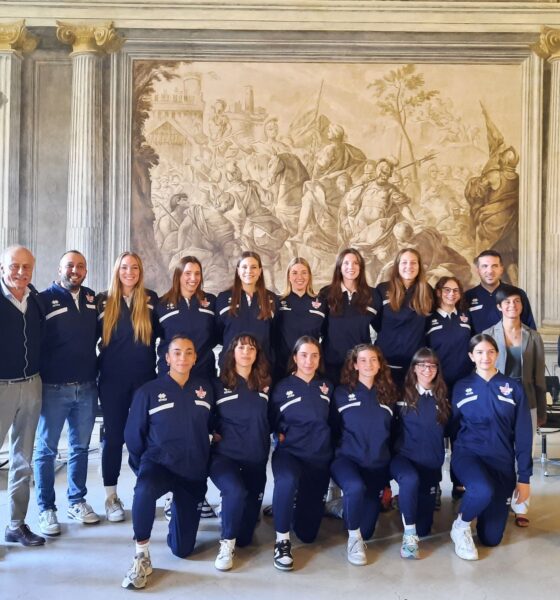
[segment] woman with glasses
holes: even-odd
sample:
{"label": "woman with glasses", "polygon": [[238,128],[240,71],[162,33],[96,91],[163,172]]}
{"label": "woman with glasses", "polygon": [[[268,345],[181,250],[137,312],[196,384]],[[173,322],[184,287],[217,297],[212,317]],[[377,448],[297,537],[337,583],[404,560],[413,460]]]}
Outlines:
{"label": "woman with glasses", "polygon": [[391,369],[393,379],[398,386],[402,385],[406,373],[415,352],[425,344],[425,319],[432,312],[433,302],[433,291],[426,279],[420,254],[414,248],[404,248],[397,254],[392,267],[389,281],[381,283],[376,288],[378,303],[382,308],[378,316],[379,322],[378,335],[376,343],[381,349]]}
{"label": "woman with glasses", "polygon": [[525,502],[530,494],[530,478],[532,474],[532,433],[531,418],[527,397],[521,383],[500,373],[496,367],[499,356],[498,346],[494,338],[486,334],[478,334],[471,339],[469,355],[476,368],[474,373],[456,383],[453,391],[451,429],[451,436],[455,438],[451,464],[455,472],[465,486],[465,492],[461,502],[461,511],[452,526],[451,535],[457,556],[465,560],[477,560],[478,553],[472,538],[471,523],[476,517],[478,539],[484,546],[496,546],[501,542],[507,521],[510,502],[513,496],[519,504]]}
{"label": "woman with glasses", "polygon": [[[472,363],[468,355],[468,348],[472,333],[471,322],[467,311],[462,284],[458,279],[452,276],[443,276],[435,285],[435,299],[436,309],[427,319],[426,344],[437,354],[441,367],[441,371],[451,398],[454,383],[472,372]],[[464,492],[464,488],[451,469],[450,475],[452,483],[452,498],[459,501]],[[438,485],[438,503],[442,492]]]}
{"label": "woman with glasses", "polygon": [[396,404],[396,432],[394,446],[394,456],[391,462],[391,474],[399,486],[399,506],[404,527],[404,533],[400,553],[402,558],[419,559],[419,538],[429,534],[433,523],[433,514],[435,509],[437,488],[441,479],[441,468],[445,458],[444,439],[444,430],[450,415],[450,408],[447,397],[447,389],[441,372],[438,357],[430,348],[421,348],[414,355],[405,379],[402,399]]}

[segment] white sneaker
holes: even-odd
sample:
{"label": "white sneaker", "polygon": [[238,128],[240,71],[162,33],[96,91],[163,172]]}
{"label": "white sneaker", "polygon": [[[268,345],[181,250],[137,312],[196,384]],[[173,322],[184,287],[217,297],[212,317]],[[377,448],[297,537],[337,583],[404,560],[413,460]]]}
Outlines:
{"label": "white sneaker", "polygon": [[41,532],[46,535],[53,536],[60,535],[61,529],[57,517],[56,511],[52,509],[48,509],[43,511],[39,515],[39,528]]}
{"label": "white sneaker", "polygon": [[354,538],[349,538],[347,546],[347,557],[349,562],[354,565],[359,566],[363,566],[367,564],[366,549],[366,545],[362,539]]}
{"label": "white sneaker", "polygon": [[120,522],[125,520],[125,516],[124,507],[122,502],[115,493],[105,500],[105,509],[107,520],[110,522]]}
{"label": "white sneaker", "polygon": [[455,553],[461,558],[465,560],[478,560],[478,552],[473,540],[470,526],[466,528],[458,527],[454,521],[450,534],[451,538],[455,545]]}
{"label": "white sneaker", "polygon": [[407,559],[420,559],[419,546],[419,537],[415,534],[406,534],[406,532],[403,536],[400,552],[401,557]]}
{"label": "white sneaker", "polygon": [[231,569],[233,565],[233,558],[235,551],[235,540],[220,539],[220,548],[219,552],[215,561],[215,566],[217,570],[223,571],[227,571]]}
{"label": "white sneaker", "polygon": [[86,501],[81,503],[75,504],[69,507],[67,511],[67,516],[72,519],[78,522],[85,524],[94,524],[99,523],[100,517],[95,513],[90,505]]}
{"label": "white sneaker", "polygon": [[145,587],[147,578],[153,571],[150,557],[141,552],[135,555],[133,562],[121,584],[122,588],[128,588],[132,587],[136,589],[140,589]]}
{"label": "white sneaker", "polygon": [[171,506],[173,501],[173,494],[169,494],[165,499],[164,507],[163,511],[165,517],[167,521],[170,521],[172,516]]}

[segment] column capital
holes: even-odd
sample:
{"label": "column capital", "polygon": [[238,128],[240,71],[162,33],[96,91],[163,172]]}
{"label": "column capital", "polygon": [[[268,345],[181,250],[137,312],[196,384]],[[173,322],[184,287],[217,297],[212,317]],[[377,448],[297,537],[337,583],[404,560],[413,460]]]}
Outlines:
{"label": "column capital", "polygon": [[83,53],[106,54],[118,51],[123,45],[125,41],[124,37],[118,34],[112,22],[98,23],[74,23],[57,21],[57,39],[63,43],[71,45],[73,53]]}
{"label": "column capital", "polygon": [[31,33],[25,26],[25,21],[24,19],[9,23],[0,22],[0,51],[11,51],[23,54],[27,54],[33,52],[37,46],[39,41],[39,37]]}
{"label": "column capital", "polygon": [[544,26],[541,30],[539,41],[530,48],[540,57],[549,61],[554,61],[560,59],[560,29],[556,29]]}

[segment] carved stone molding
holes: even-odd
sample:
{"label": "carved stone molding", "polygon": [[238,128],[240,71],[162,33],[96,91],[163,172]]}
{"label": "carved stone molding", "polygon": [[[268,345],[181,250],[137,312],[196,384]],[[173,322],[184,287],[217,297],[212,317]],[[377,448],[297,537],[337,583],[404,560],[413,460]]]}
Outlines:
{"label": "carved stone molding", "polygon": [[29,32],[25,26],[25,20],[21,20],[10,23],[0,23],[0,51],[12,51],[24,54],[28,54],[34,51],[37,46],[39,41],[39,37]]}
{"label": "carved stone molding", "polygon": [[560,29],[555,29],[546,26],[542,28],[540,37],[538,42],[532,46],[532,50],[540,57],[547,60],[552,61],[560,59]]}
{"label": "carved stone molding", "polygon": [[59,41],[72,46],[73,53],[82,53],[107,54],[118,51],[122,47],[125,42],[125,38],[118,33],[111,22],[93,24],[89,23],[73,23],[57,21],[57,37]]}

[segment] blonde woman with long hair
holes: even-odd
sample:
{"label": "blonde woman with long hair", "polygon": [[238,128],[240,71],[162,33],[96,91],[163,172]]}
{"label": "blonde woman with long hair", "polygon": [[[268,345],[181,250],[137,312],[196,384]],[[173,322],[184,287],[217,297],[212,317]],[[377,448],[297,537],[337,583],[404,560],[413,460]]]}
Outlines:
{"label": "blonde woman with long hair", "polygon": [[136,253],[126,251],[116,259],[108,291],[97,295],[99,337],[99,394],[104,420],[104,438],[102,454],[102,475],[106,493],[105,509],[108,520],[112,522],[122,521],[125,517],[123,505],[117,494],[117,485],[122,459],[125,426],[134,392],[142,385],[155,377],[155,342],[156,334],[154,311],[158,294],[144,287],[144,273],[141,259]]}
{"label": "blonde woman with long hair", "polygon": [[311,268],[306,258],[296,257],[289,262],[286,273],[286,286],[283,293],[279,298],[279,309],[275,324],[275,349],[277,353],[276,362],[276,380],[287,376],[287,366],[295,343],[302,335],[307,335],[319,340],[326,316],[326,304],[313,289],[313,281]]}

